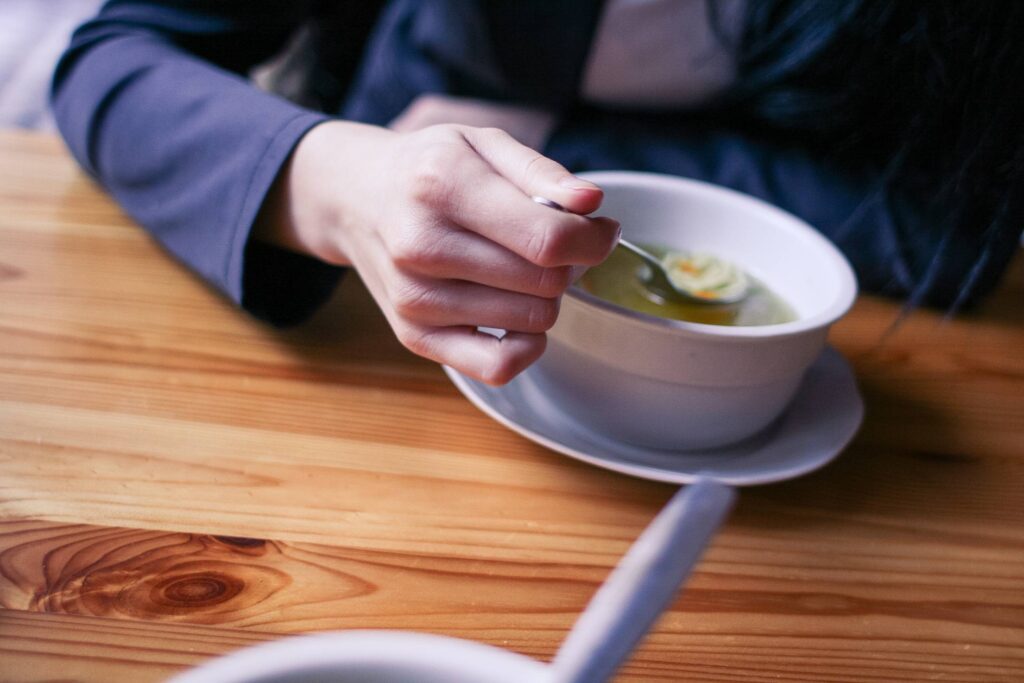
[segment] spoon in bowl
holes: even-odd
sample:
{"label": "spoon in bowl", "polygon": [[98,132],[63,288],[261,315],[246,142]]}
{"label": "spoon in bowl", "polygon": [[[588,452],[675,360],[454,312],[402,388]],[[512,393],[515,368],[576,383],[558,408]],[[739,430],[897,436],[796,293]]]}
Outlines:
{"label": "spoon in bowl", "polygon": [[[669,250],[661,257],[630,241],[620,237],[618,245],[641,259],[645,267],[637,276],[648,292],[659,299],[684,303],[723,304],[737,303],[746,297],[750,288],[748,279],[742,269],[729,262],[709,254],[691,253]],[[533,201],[558,211],[567,212],[565,208],[552,200],[538,196],[532,196]]]}

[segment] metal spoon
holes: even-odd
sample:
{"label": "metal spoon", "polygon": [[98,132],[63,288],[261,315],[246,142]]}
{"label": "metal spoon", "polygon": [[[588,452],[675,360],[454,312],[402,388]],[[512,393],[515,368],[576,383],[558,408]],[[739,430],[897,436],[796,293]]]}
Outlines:
{"label": "metal spoon", "polygon": [[[747,296],[749,288],[745,280],[737,290],[726,295],[700,296],[673,282],[665,266],[665,260],[679,252],[670,252],[662,259],[629,240],[620,237],[618,245],[639,257],[646,267],[638,276],[639,281],[653,295],[664,300],[688,303],[715,304],[729,304],[739,302]],[[550,208],[564,212],[569,212],[564,207],[550,199],[538,196],[532,196],[533,201]]]}

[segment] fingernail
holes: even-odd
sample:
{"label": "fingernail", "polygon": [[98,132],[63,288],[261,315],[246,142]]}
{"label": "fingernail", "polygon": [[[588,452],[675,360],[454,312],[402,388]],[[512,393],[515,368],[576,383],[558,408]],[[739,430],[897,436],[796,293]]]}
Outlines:
{"label": "fingernail", "polygon": [[563,177],[559,182],[559,185],[574,190],[599,190],[600,188],[595,184],[572,175]]}

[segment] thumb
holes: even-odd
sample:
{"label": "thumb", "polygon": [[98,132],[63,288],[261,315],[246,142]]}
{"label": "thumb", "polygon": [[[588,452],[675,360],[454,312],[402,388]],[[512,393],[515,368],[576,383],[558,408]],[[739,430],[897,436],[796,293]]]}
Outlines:
{"label": "thumb", "polygon": [[603,199],[603,191],[595,184],[574,176],[560,164],[523,145],[502,130],[494,128],[467,128],[464,132],[465,138],[480,156],[497,172],[515,185],[527,196],[539,196],[551,199],[572,213],[588,214],[598,209]]}

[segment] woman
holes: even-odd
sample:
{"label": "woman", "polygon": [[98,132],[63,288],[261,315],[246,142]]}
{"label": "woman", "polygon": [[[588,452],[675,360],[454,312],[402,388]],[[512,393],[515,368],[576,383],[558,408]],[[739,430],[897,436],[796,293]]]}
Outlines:
{"label": "woman", "polygon": [[[355,266],[398,336],[409,349],[492,384],[505,383],[539,356],[573,266],[597,264],[614,248],[618,227],[613,219],[584,217],[600,207],[601,191],[565,171],[626,167],[702,178],[762,197],[800,215],[833,239],[852,261],[866,289],[957,309],[993,288],[1019,240],[1024,192],[1024,105],[1017,89],[1023,72],[1024,7],[1015,2],[851,0],[840,5],[822,0],[563,0],[399,0],[380,5],[363,2],[176,2],[111,2],[76,34],[55,75],[53,101],[59,124],[76,158],[168,249],[246,309],[279,325],[301,320],[326,298],[346,265]],[[302,106],[259,91],[241,76],[277,52],[304,25]],[[560,215],[528,200],[531,195],[547,196],[574,212]],[[502,341],[474,331],[478,325],[510,330]]]}

